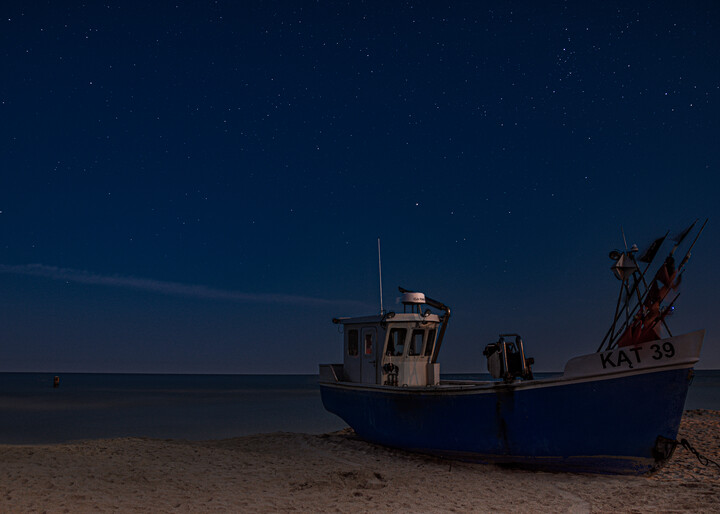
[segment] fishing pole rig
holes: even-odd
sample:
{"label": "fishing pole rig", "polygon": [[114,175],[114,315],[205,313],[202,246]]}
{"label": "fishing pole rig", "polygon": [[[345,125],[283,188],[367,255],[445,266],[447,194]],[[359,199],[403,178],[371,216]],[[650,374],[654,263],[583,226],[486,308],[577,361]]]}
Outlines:
{"label": "fishing pole rig", "polygon": [[[625,251],[613,250],[608,255],[614,262],[610,269],[621,283],[612,324],[599,345],[597,352],[610,350],[617,347],[630,346],[661,339],[661,326],[671,337],[672,334],[665,319],[674,311],[674,305],[680,294],[677,291],[692,250],[708,221],[704,221],[680,263],[676,265],[675,254],[681,244],[693,230],[697,223],[697,218],[691,225],[670,239],[674,243],[672,249],[652,275],[652,279],[648,280],[649,272],[662,245],[670,235],[669,231],[657,238],[640,254],[637,245],[633,245],[629,250],[625,241]],[[644,268],[640,269],[642,263]]]}

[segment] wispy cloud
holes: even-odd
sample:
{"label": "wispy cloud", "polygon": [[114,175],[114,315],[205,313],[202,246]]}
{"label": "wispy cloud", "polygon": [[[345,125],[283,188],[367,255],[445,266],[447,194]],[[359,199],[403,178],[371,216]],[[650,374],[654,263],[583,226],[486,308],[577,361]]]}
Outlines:
{"label": "wispy cloud", "polygon": [[344,300],[340,301],[287,294],[271,293],[251,293],[213,288],[202,285],[196,285],[162,281],[152,279],[115,275],[103,275],[92,272],[37,264],[17,265],[10,265],[0,264],[0,273],[42,277],[51,279],[78,283],[131,289],[175,296],[182,296],[203,299],[222,300],[257,303],[268,303],[323,306],[328,305],[367,307],[364,303]]}

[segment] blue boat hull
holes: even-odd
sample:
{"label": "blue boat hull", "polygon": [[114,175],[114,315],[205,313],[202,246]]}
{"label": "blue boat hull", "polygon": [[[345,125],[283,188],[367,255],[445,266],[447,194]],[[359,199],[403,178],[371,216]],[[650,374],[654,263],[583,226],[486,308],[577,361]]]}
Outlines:
{"label": "blue boat hull", "polygon": [[672,440],[676,438],[692,373],[690,366],[592,379],[552,379],[472,387],[406,388],[370,387],[344,382],[319,384],[325,409],[344,419],[360,438],[382,445],[441,456],[481,462],[508,463],[540,468],[599,473],[642,474],[654,469],[670,456],[657,450],[659,437]]}

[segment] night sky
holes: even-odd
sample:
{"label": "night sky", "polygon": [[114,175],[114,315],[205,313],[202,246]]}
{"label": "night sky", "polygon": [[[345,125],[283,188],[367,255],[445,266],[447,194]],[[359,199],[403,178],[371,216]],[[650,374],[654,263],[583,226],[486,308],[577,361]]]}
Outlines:
{"label": "night sky", "polygon": [[486,371],[482,349],[502,332],[520,332],[538,370],[561,370],[568,357],[595,351],[611,321],[619,283],[610,272],[609,250],[635,243],[642,247],[667,230],[680,231],[697,218],[711,218],[693,253],[670,326],[674,333],[707,328],[700,368],[720,368],[720,265],[720,5],[716,2],[292,2],[9,2],[2,3],[0,40],[0,371],[240,373],[314,373],[318,362],[341,362],[341,339],[332,317],[377,313],[379,309],[377,238],[381,238],[385,308],[396,309],[397,285],[421,291],[450,305],[454,312],[440,359],[443,372]]}

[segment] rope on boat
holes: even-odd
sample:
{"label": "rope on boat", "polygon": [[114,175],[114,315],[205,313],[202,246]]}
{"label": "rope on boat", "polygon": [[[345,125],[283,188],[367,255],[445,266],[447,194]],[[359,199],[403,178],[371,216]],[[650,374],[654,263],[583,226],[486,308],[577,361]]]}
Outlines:
{"label": "rope on boat", "polygon": [[693,454],[703,466],[708,466],[711,464],[715,466],[720,470],[720,464],[702,455],[689,443],[687,439],[684,438],[679,441],[675,441]]}

